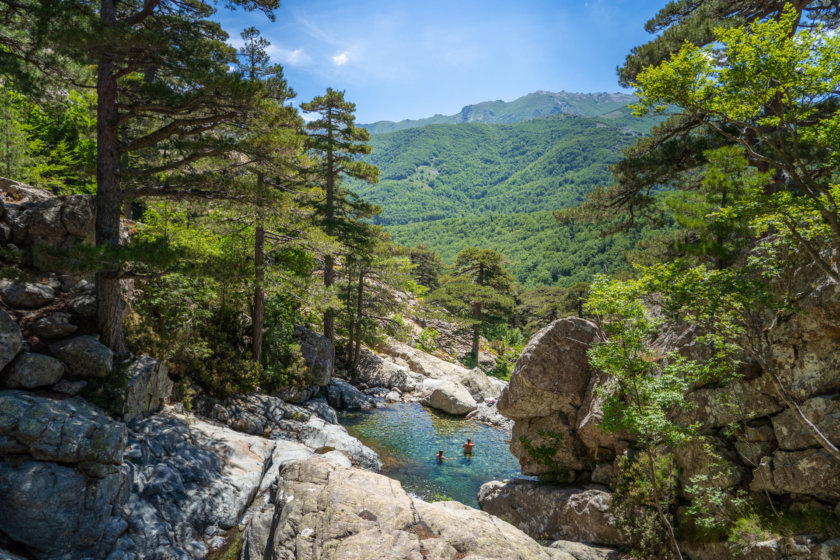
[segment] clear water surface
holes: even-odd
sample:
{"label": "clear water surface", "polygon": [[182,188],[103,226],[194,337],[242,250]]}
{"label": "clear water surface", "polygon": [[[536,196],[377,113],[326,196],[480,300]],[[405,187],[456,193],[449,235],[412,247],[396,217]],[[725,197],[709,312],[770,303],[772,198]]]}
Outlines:
{"label": "clear water surface", "polygon": [[[487,481],[511,478],[523,478],[518,461],[509,451],[510,432],[430,410],[416,403],[392,403],[388,407],[367,411],[339,413],[339,421],[351,434],[379,453],[384,463],[382,473],[399,481],[408,493],[428,501],[438,501],[452,499],[473,507],[478,507],[476,496],[479,487]],[[461,445],[470,437],[476,445],[471,458],[464,457]],[[439,449],[443,450],[446,457],[454,459],[439,464],[435,457]]]}

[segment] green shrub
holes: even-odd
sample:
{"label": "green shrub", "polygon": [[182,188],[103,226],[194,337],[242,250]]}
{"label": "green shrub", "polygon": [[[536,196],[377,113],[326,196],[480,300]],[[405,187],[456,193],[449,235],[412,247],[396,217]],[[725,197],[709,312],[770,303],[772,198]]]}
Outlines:
{"label": "green shrub", "polygon": [[424,328],[419,335],[416,345],[417,348],[422,350],[427,353],[432,354],[437,350],[437,337],[441,334],[435,328]]}

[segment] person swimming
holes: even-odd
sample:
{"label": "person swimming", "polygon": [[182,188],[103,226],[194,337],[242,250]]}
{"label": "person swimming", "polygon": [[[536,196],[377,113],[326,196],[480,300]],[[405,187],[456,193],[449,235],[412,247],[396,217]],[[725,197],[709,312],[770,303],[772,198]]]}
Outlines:
{"label": "person swimming", "polygon": [[467,440],[463,445],[463,451],[465,455],[470,455],[472,454],[475,443],[472,442],[470,438],[467,438]]}
{"label": "person swimming", "polygon": [[436,459],[439,461],[437,462],[442,464],[445,460],[451,460],[451,458],[445,458],[443,450],[439,450],[439,452],[436,456]]}

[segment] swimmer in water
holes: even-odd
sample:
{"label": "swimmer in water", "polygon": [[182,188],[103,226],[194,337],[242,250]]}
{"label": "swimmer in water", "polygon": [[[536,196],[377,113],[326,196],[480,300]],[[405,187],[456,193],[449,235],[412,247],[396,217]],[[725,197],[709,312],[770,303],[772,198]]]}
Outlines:
{"label": "swimmer in water", "polygon": [[470,438],[468,438],[466,442],[466,443],[463,444],[463,451],[465,455],[470,456],[472,455],[473,449],[475,445],[476,444],[472,442]]}
{"label": "swimmer in water", "polygon": [[444,452],[440,449],[439,452],[436,456],[438,463],[442,463],[446,460],[451,460],[451,458],[447,458],[444,456]]}

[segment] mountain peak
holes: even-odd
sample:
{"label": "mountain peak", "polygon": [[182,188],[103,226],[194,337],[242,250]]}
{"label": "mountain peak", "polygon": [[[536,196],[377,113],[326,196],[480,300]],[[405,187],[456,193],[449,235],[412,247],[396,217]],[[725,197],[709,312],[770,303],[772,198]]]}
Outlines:
{"label": "mountain peak", "polygon": [[440,115],[416,120],[390,121],[379,121],[375,123],[358,125],[375,134],[410,128],[416,128],[436,124],[453,124],[477,122],[488,123],[515,123],[558,114],[567,114],[594,117],[607,114],[636,101],[634,96],[618,92],[612,93],[603,92],[585,93],[578,93],[562,91],[558,92],[538,90],[508,102],[501,100],[485,101],[465,106],[456,115]]}

